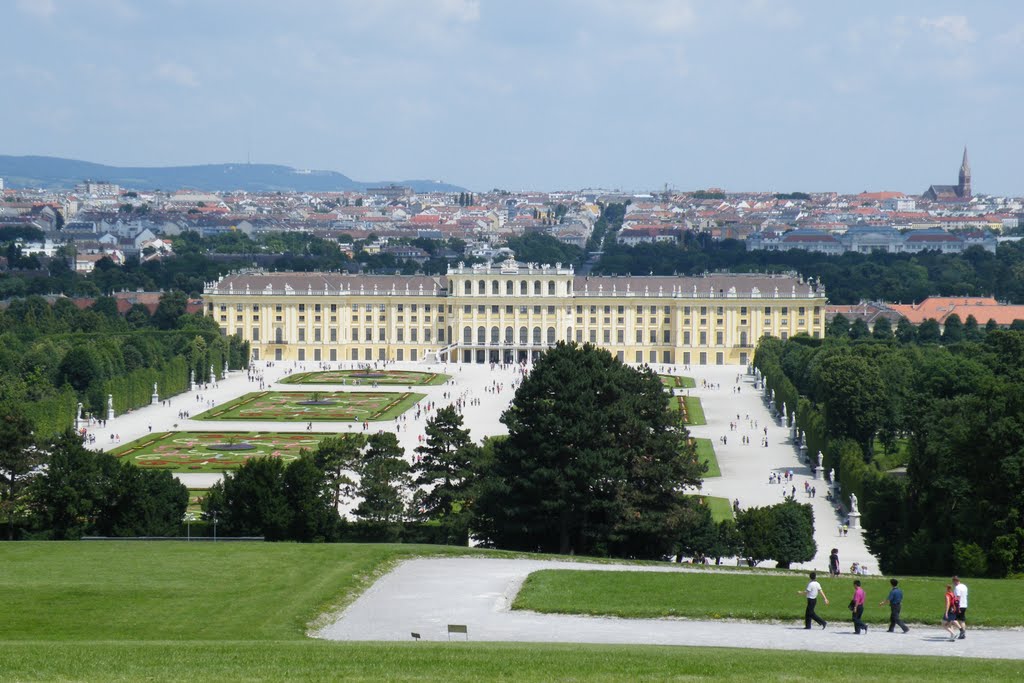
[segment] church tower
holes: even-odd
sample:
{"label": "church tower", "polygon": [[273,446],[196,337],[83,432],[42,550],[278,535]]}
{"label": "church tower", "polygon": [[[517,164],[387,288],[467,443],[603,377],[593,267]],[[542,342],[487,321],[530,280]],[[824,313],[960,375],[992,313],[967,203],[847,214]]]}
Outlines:
{"label": "church tower", "polygon": [[959,183],[957,189],[957,195],[964,200],[970,200],[972,196],[971,183],[971,173],[967,150],[965,145],[962,162],[959,172]]}

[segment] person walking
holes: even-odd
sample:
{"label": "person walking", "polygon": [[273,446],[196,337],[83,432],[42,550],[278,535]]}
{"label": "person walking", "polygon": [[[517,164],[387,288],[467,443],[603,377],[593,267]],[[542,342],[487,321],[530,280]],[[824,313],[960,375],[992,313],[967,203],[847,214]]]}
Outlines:
{"label": "person walking", "polygon": [[827,622],[819,617],[815,611],[818,595],[820,594],[826,605],[829,605],[829,601],[819,582],[816,579],[816,572],[811,571],[809,575],[810,580],[806,588],[798,593],[806,596],[807,601],[805,613],[805,630],[811,629],[811,620],[820,625],[822,629],[826,628]]}
{"label": "person walking", "polygon": [[959,639],[966,639],[966,616],[968,605],[968,588],[966,584],[960,581],[959,576],[953,576],[952,579],[954,587],[954,594],[956,598],[956,619],[959,630]]}
{"label": "person walking", "polygon": [[952,585],[947,584],[944,599],[945,600],[942,619],[942,624],[946,631],[950,634],[949,641],[953,641],[957,639],[957,635],[955,629],[957,625],[957,618],[956,597],[953,591]]}
{"label": "person walking", "polygon": [[829,572],[832,577],[838,577],[840,574],[840,562],[838,549],[832,548],[829,560]]}
{"label": "person walking", "polygon": [[907,633],[910,629],[903,621],[900,616],[903,597],[903,593],[902,589],[898,588],[898,580],[894,578],[890,580],[891,589],[886,599],[879,603],[880,606],[887,604],[890,606],[890,618],[888,632],[893,633],[896,625],[899,625],[903,633]]}
{"label": "person walking", "polygon": [[854,593],[850,605],[852,615],[852,619],[855,629],[855,634],[859,634],[863,631],[865,635],[868,630],[868,626],[862,619],[865,604],[865,593],[861,585],[861,580],[854,580]]}

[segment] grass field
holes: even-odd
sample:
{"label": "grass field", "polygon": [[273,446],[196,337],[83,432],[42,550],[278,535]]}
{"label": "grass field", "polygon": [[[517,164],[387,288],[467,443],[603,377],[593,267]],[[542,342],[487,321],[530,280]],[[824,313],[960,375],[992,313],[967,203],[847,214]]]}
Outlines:
{"label": "grass field", "polygon": [[708,464],[708,469],[704,478],[713,477],[721,477],[721,472],[717,460],[711,439],[703,438],[696,438],[692,440],[695,442],[698,459],[700,462]]}
{"label": "grass field", "polygon": [[682,414],[684,424],[691,426],[698,426],[706,424],[706,420],[701,403],[699,398],[691,396],[674,396],[670,398],[669,408],[673,410],[680,411]]}
{"label": "grass field", "polygon": [[[312,640],[304,636],[310,622],[326,611],[339,607],[396,561],[410,556],[496,554],[460,548],[397,545],[109,542],[31,543],[4,543],[0,555],[0,589],[5,597],[0,629],[0,679],[24,681],[222,681],[335,680],[358,681],[623,681],[648,680],[805,681],[926,681],[953,677],[963,680],[1012,681],[1024,676],[1024,662],[709,648],[559,644],[427,643],[341,643]],[[995,592],[995,588],[974,580],[972,596]],[[798,576],[783,579],[785,590],[803,588]],[[757,600],[771,601],[775,596],[761,589]],[[980,602],[976,611],[988,609],[989,602]]]}
{"label": "grass field", "polygon": [[289,462],[298,458],[301,449],[314,450],[319,442],[330,434],[306,432],[300,433],[257,432],[165,432],[150,434],[110,451],[113,456],[130,460],[140,467],[151,469],[166,469],[177,472],[219,471],[236,469],[248,459],[256,457],[274,457]]}
{"label": "grass field", "polygon": [[192,418],[202,420],[258,420],[292,422],[321,421],[375,421],[390,420],[400,415],[424,398],[424,394],[405,392],[262,392],[250,393],[211,409]]}
{"label": "grass field", "polygon": [[[707,619],[734,618],[760,620],[802,621],[806,602],[796,593],[805,587],[808,578],[802,574],[745,573],[741,574],[722,573],[678,574],[631,572],[588,572],[568,570],[544,570],[530,574],[512,607],[540,612],[603,615],[638,618],[679,617]],[[972,626],[1013,627],[1024,626],[1024,581],[970,579],[970,622]],[[905,592],[902,615],[905,621],[937,625],[946,581],[941,578],[906,578],[899,581]],[[819,575],[819,580],[832,605],[826,606],[819,600],[818,613],[823,619],[849,621],[850,614],[846,607],[853,593],[852,576],[833,578]],[[888,578],[860,576],[867,596],[864,622],[888,625],[889,609],[877,605],[889,592]]]}
{"label": "grass field", "polygon": [[695,380],[690,377],[663,374],[658,375],[664,387],[669,389],[684,388],[696,388]]}
{"label": "grass field", "polygon": [[391,370],[335,370],[328,371],[297,373],[283,378],[280,382],[286,384],[327,384],[360,385],[364,386],[378,385],[433,386],[444,384],[451,376],[440,373]]}

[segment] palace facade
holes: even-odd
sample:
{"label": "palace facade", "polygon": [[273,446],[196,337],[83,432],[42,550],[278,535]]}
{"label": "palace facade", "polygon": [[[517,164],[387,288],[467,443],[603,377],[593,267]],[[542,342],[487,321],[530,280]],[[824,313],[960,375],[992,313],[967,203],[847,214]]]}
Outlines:
{"label": "palace facade", "polygon": [[823,288],[791,275],[716,274],[699,277],[635,276],[577,276],[572,267],[506,262],[450,267],[446,276],[358,275],[316,272],[245,272],[226,276],[204,288],[205,312],[219,323],[222,333],[238,335],[251,343],[253,360],[310,361],[444,361],[462,363],[519,362],[531,360],[558,341],[589,342],[606,349],[626,363],[711,364],[748,364],[759,337],[767,335],[783,338],[803,332],[813,337],[824,337],[826,296]]}

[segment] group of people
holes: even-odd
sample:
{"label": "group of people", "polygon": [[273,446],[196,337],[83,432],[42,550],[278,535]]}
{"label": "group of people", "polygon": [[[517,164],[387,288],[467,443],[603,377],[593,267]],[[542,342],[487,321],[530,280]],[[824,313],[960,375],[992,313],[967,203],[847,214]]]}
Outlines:
{"label": "group of people", "polygon": [[[946,586],[942,623],[949,636],[950,641],[966,638],[966,624],[968,604],[968,587],[955,575],[951,584]],[[825,630],[828,622],[816,615],[816,605],[819,594],[827,607],[829,601],[822,586],[816,579],[816,571],[809,574],[810,581],[805,588],[797,593],[806,596],[805,629],[810,630],[812,621]],[[886,598],[877,604],[880,606],[889,605],[890,613],[888,632],[894,632],[898,625],[904,634],[910,630],[901,617],[901,613],[904,594],[897,579],[893,578],[889,581],[891,588]],[[868,626],[863,620],[866,595],[860,580],[856,578],[853,582],[854,590],[849,606],[855,634],[867,634]],[[830,573],[837,574],[830,565]]]}

